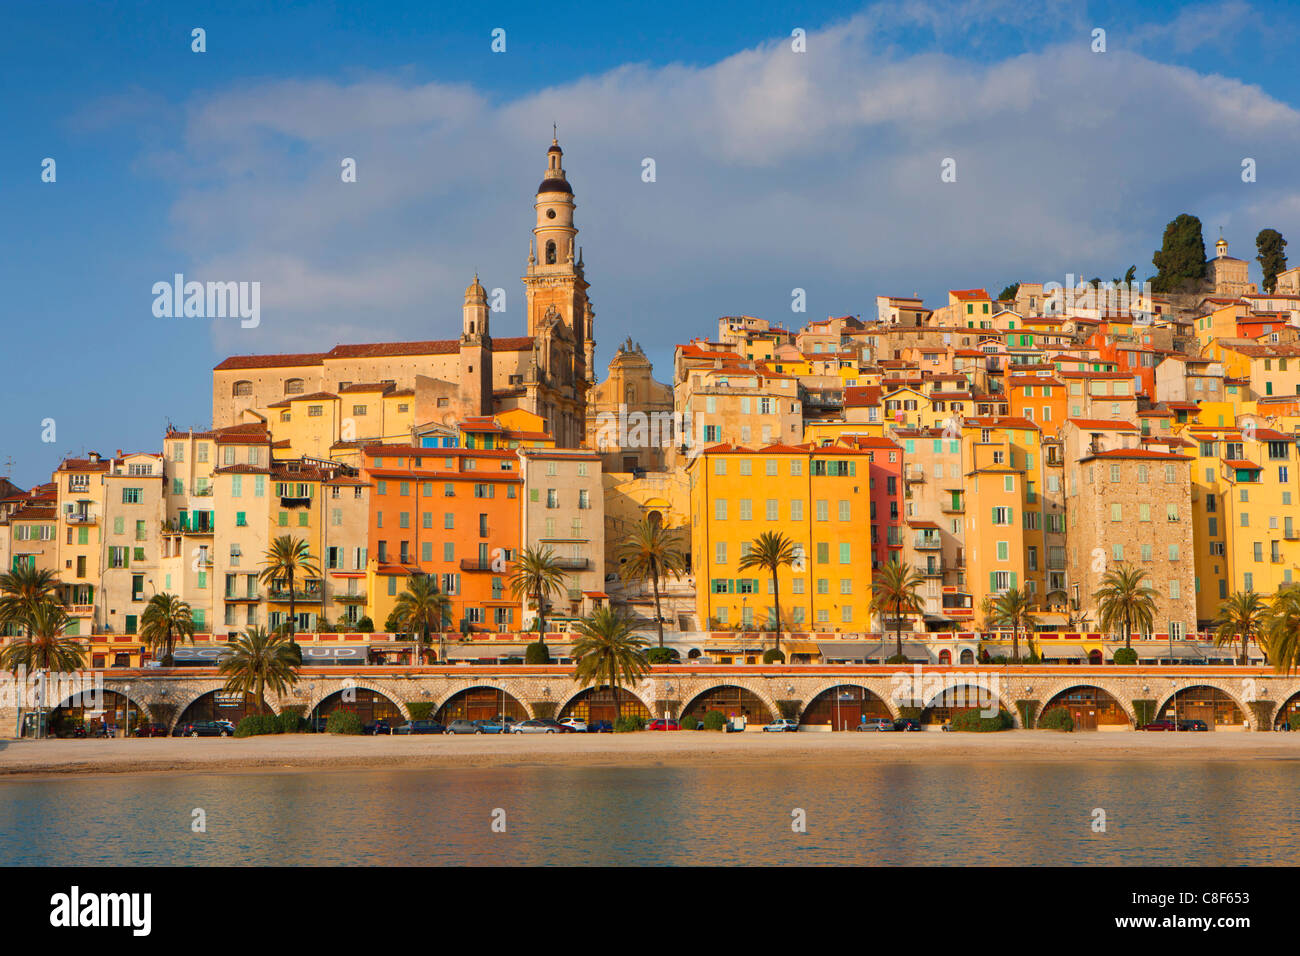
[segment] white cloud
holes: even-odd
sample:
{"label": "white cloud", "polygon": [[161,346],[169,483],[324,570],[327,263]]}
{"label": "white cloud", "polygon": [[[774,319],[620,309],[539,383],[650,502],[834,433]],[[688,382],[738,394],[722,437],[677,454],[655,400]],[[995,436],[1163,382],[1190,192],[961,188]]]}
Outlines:
{"label": "white cloud", "polygon": [[[609,347],[633,330],[661,359],[673,342],[710,331],[717,315],[750,310],[796,324],[819,314],[869,311],[875,293],[942,293],[943,289],[1081,272],[1109,277],[1134,262],[1145,277],[1165,222],[1180,212],[1222,215],[1236,209],[1234,249],[1265,225],[1300,232],[1300,214],[1281,174],[1300,140],[1297,109],[1246,83],[1158,62],[1112,42],[1109,54],[1090,53],[1085,23],[1075,39],[996,61],[897,50],[890,29],[943,27],[934,6],[912,3],[895,12],[883,7],[810,35],[807,54],[793,54],[785,37],[701,67],[631,65],[500,103],[466,86],[366,77],[351,83],[314,79],[241,86],[191,103],[181,149],[152,159],[176,181],[175,239],[196,278],[263,280],[263,327],[222,337],[218,345],[237,351],[328,348],[338,341],[455,336],[462,292],[475,268],[488,286],[506,287],[513,308],[493,323],[499,335],[522,331],[520,284],[532,223],[532,193],[542,175],[552,118],[558,118],[597,312],[597,341]],[[958,5],[954,37],[1010,20],[1010,5]],[[793,286],[809,289],[810,316],[785,314]],[[1250,154],[1261,164],[1259,183],[1240,183],[1240,158]],[[359,183],[341,184],[338,161],[346,155],[358,159]],[[940,183],[940,160],[951,155],[958,163],[958,183]],[[641,159],[656,158],[658,182],[641,183]]]}

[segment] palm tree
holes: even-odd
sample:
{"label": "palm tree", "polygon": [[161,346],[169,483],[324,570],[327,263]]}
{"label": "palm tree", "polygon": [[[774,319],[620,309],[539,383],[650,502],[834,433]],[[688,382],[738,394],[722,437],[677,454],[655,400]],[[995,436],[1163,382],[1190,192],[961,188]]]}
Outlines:
{"label": "palm tree", "polygon": [[298,682],[297,670],[302,664],[301,650],[291,637],[282,633],[272,633],[261,627],[249,627],[244,635],[229,643],[233,651],[221,659],[218,672],[227,678],[224,688],[227,692],[255,693],[259,713],[264,713],[264,691],[267,686],[280,695]]}
{"label": "palm tree", "polygon": [[295,579],[300,576],[305,579],[314,576],[320,577],[321,572],[305,541],[288,535],[274,538],[265,554],[262,571],[259,576],[261,583],[271,587],[281,584],[287,586],[290,607],[287,630],[291,644],[295,635],[296,621]]}
{"label": "palm tree", "polygon": [[544,644],[545,632],[545,605],[549,598],[562,592],[566,576],[559,564],[552,549],[530,546],[524,548],[514,562],[509,584],[515,597],[531,597],[536,603],[539,635],[538,642]]}
{"label": "palm tree", "polygon": [[140,637],[148,649],[165,666],[171,666],[173,652],[177,639],[192,642],[194,631],[191,605],[174,595],[164,592],[154,595],[147,604],[141,619]]}
{"label": "palm tree", "polygon": [[896,624],[896,657],[903,657],[901,634],[901,613],[921,613],[923,598],[919,590],[924,581],[923,576],[909,565],[893,559],[877,571],[873,580],[873,591],[870,605],[872,612],[880,614],[883,620],[887,612],[892,609]]}
{"label": "palm tree", "polygon": [[651,670],[645,654],[646,640],[634,634],[635,622],[607,605],[594,610],[591,615],[575,624],[578,636],[571,651],[575,661],[575,677],[583,688],[592,684],[610,686],[615,700],[616,716],[621,718],[620,686],[639,682]]}
{"label": "palm tree", "polygon": [[[20,622],[26,635],[15,639],[0,649],[0,668],[15,674],[21,669],[33,674],[41,671],[69,672],[81,669],[84,665],[84,650],[76,639],[66,636],[64,631],[69,619],[64,607],[51,596],[31,606]],[[38,708],[38,725],[44,734],[44,700]]]}
{"label": "palm tree", "polygon": [[1289,674],[1300,665],[1300,585],[1293,584],[1279,587],[1260,624],[1260,639],[1275,672]]}
{"label": "palm tree", "polygon": [[751,544],[749,552],[741,556],[737,568],[742,571],[752,568],[762,568],[771,574],[773,589],[775,618],[774,627],[776,638],[775,642],[776,650],[780,653],[780,631],[781,619],[780,615],[778,571],[783,566],[792,566],[799,556],[798,548],[792,540],[783,533],[769,531],[761,533]]}
{"label": "palm tree", "polygon": [[1093,598],[1097,606],[1100,628],[1110,634],[1118,627],[1123,627],[1125,638],[1125,647],[1131,650],[1131,637],[1135,628],[1148,633],[1152,630],[1157,609],[1155,600],[1159,593],[1145,584],[1146,572],[1137,568],[1130,568],[1121,564],[1103,576],[1100,589],[1094,593]]}
{"label": "palm tree", "polygon": [[1019,662],[1018,635],[1021,626],[1031,633],[1034,623],[1033,608],[1035,604],[1034,596],[1027,591],[1022,591],[1017,588],[1012,588],[995,599],[992,608],[992,620],[998,627],[1011,627],[1013,634],[1013,658]]}
{"label": "palm tree", "polygon": [[1215,621],[1216,630],[1215,639],[1216,646],[1231,645],[1239,635],[1241,642],[1241,652],[1238,664],[1245,665],[1248,661],[1248,641],[1259,630],[1267,611],[1267,607],[1262,597],[1252,590],[1234,592],[1220,607],[1219,617]]}
{"label": "palm tree", "polygon": [[398,597],[394,610],[395,618],[403,629],[418,632],[420,636],[420,657],[423,664],[425,650],[428,646],[430,629],[436,629],[439,633],[440,641],[439,660],[445,662],[444,630],[446,621],[450,614],[451,604],[449,598],[438,590],[436,580],[431,574],[413,574],[408,577],[406,588]]}
{"label": "palm tree", "polygon": [[661,523],[645,518],[634,527],[629,538],[620,549],[619,555],[623,562],[623,570],[630,580],[651,581],[654,596],[659,646],[663,647],[663,621],[661,613],[659,579],[669,574],[679,578],[686,573],[687,558],[678,545],[676,533],[664,528]]}
{"label": "palm tree", "polygon": [[15,624],[22,626],[35,606],[47,600],[57,600],[58,579],[51,571],[20,563],[11,570],[0,574],[0,629]]}

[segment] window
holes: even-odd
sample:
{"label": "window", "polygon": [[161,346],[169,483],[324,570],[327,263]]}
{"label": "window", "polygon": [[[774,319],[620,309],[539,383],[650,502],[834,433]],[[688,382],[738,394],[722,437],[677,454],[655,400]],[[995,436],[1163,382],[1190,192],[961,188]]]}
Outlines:
{"label": "window", "polygon": [[1166,508],[1167,521],[1174,522],[1179,520],[1178,508],[1177,504],[1169,503]]}

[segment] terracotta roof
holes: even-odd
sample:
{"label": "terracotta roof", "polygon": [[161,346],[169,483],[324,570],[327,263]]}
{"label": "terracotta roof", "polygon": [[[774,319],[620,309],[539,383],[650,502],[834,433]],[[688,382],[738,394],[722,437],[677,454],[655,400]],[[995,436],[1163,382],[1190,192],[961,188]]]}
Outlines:
{"label": "terracotta roof", "polygon": [[1141,431],[1137,425],[1127,422],[1115,420],[1103,420],[1076,418],[1070,418],[1066,420],[1081,429],[1093,431],[1100,430],[1133,431]]}
{"label": "terracotta roof", "polygon": [[227,370],[282,367],[304,367],[322,364],[326,353],[284,353],[280,354],[234,356],[229,357],[215,367],[214,370]]}
{"label": "terracotta roof", "polygon": [[985,289],[969,289],[967,290],[950,290],[950,294],[960,300],[987,300],[992,299]]}
{"label": "terracotta roof", "polygon": [[304,395],[296,395],[289,397],[286,401],[291,402],[337,400],[338,396],[335,393],[323,392],[316,392]]}
{"label": "terracotta roof", "polygon": [[1190,461],[1191,457],[1168,452],[1160,452],[1142,448],[1137,449],[1115,449],[1097,452],[1083,457],[1088,458],[1122,458],[1145,459],[1155,459],[1185,461]]}

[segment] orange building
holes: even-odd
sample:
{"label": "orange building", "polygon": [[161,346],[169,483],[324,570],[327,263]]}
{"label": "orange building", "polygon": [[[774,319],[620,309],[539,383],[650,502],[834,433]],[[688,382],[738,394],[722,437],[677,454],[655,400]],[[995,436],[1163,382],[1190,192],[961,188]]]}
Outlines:
{"label": "orange building", "polygon": [[1054,433],[1067,418],[1067,390],[1062,381],[1054,376],[1008,374],[1005,385],[1009,401],[1010,416],[1026,419],[1035,423],[1046,433]]}
{"label": "orange building", "polygon": [[381,631],[412,573],[432,574],[452,603],[448,628],[511,632],[521,623],[520,602],[509,590],[509,566],[518,552],[522,525],[521,475],[515,450],[417,447],[408,445],[369,445],[363,450],[364,476],[371,486],[368,535],[367,614]]}

